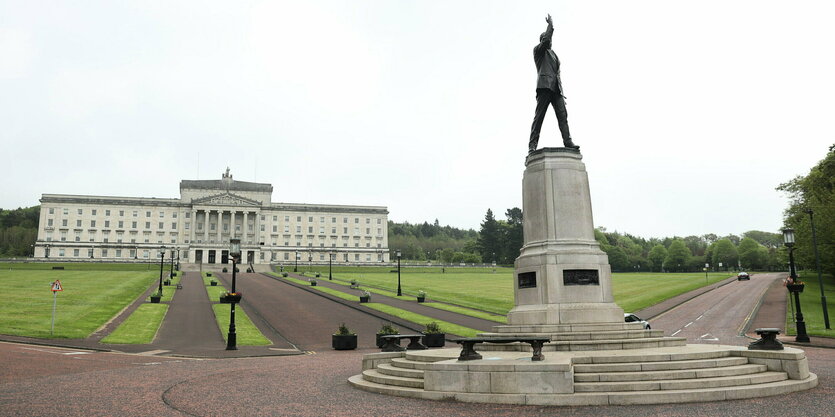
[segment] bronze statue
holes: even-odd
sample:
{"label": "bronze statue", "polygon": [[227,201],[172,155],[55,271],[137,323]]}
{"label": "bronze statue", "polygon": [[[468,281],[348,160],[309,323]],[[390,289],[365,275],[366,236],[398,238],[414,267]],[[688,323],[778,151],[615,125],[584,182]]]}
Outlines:
{"label": "bronze statue", "polygon": [[536,93],[537,104],[529,143],[529,151],[533,153],[537,148],[542,124],[549,104],[553,107],[556,115],[564,146],[568,148],[579,149],[573,142],[569,130],[567,119],[567,114],[560,76],[560,61],[551,48],[551,41],[554,29],[550,13],[545,20],[548,24],[546,31],[540,35],[540,43],[534,47],[534,59],[538,74]]}

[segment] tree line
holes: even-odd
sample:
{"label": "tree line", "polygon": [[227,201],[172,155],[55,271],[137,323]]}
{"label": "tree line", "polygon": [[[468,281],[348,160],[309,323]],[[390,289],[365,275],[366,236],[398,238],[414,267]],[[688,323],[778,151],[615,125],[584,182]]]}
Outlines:
{"label": "tree line", "polygon": [[37,237],[40,206],[33,206],[35,207],[22,208],[11,210],[0,209],[0,257],[27,257],[33,255],[33,246]]}

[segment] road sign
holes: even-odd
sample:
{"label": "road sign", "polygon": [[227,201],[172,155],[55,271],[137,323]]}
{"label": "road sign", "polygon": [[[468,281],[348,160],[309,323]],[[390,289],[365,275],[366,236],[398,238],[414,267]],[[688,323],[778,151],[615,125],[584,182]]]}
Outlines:
{"label": "road sign", "polygon": [[59,291],[63,291],[62,285],[61,284],[59,280],[56,280],[56,281],[52,283],[51,291],[55,292]]}

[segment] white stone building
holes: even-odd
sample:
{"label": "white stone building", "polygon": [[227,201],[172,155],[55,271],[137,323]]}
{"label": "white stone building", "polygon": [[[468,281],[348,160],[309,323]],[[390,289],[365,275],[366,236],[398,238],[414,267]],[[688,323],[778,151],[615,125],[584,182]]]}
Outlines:
{"label": "white stone building", "polygon": [[160,247],[165,246],[166,257],[177,256],[185,263],[219,264],[228,262],[229,239],[236,237],[241,239],[243,262],[257,264],[327,263],[329,254],[333,255],[333,263],[363,264],[388,261],[387,207],[284,203],[272,203],[272,184],[234,181],[228,169],[220,180],[181,180],[180,185],[180,198],[149,198],[46,194],[42,194],[38,236],[34,256],[39,259],[128,261],[157,259]]}

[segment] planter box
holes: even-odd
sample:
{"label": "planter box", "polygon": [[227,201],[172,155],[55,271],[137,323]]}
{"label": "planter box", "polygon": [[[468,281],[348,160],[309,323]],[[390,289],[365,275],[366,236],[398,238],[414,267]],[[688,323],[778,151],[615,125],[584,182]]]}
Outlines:
{"label": "planter box", "polygon": [[332,337],[332,348],[336,350],[353,350],[357,348],[357,334],[349,335],[338,335],[334,334]]}
{"label": "planter box", "polygon": [[222,267],[222,272],[225,273],[229,272],[228,271],[228,270],[225,266],[223,269]]}
{"label": "planter box", "polygon": [[312,286],[317,286],[317,282],[315,281],[311,281],[310,284]]}
{"label": "planter box", "polygon": [[287,277],[288,275],[288,273],[286,272],[284,272],[282,273],[281,274],[282,277]]}
{"label": "planter box", "polygon": [[436,333],[434,334],[425,334],[423,337],[423,344],[428,347],[444,347],[445,343],[445,333]]}
{"label": "planter box", "polygon": [[215,281],[211,281],[210,284],[212,286],[216,286],[217,284],[217,282]]}
{"label": "planter box", "polygon": [[169,280],[164,280],[164,285],[169,286],[171,285],[171,281]]}
{"label": "planter box", "polygon": [[238,295],[221,295],[219,299],[220,303],[240,303],[242,297],[239,293]]}
{"label": "planter box", "polygon": [[423,297],[417,296],[419,297],[415,297],[417,298],[417,302],[420,303],[426,302],[425,301],[425,297]]}
{"label": "planter box", "polygon": [[316,273],[315,276],[316,278],[320,278],[320,273]]}
{"label": "planter box", "polygon": [[360,302],[363,303],[368,303],[370,301],[370,297],[368,296],[360,296]]}
{"label": "planter box", "polygon": [[787,284],[787,289],[791,292],[795,292],[799,293],[804,291],[805,284],[789,284],[788,286]]}
{"label": "planter box", "polygon": [[206,275],[208,277],[212,277],[212,273],[211,272],[207,272]]}
{"label": "planter box", "polygon": [[152,296],[150,297],[151,303],[160,303],[161,297],[159,296]]}

